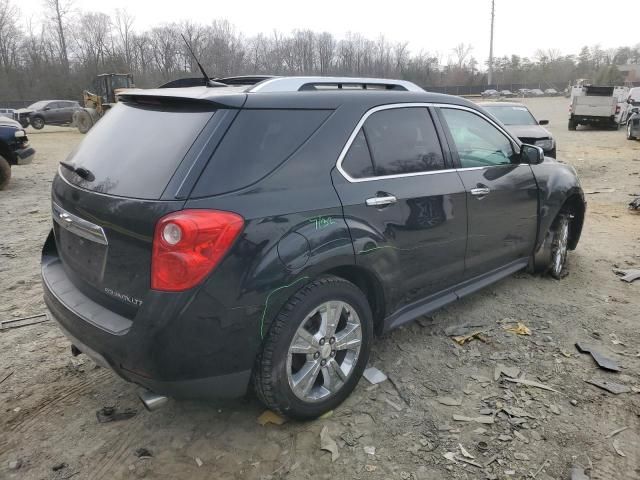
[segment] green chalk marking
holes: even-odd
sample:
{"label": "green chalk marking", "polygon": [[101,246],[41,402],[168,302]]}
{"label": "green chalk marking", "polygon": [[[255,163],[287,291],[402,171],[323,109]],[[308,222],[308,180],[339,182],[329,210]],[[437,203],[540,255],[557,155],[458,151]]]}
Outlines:
{"label": "green chalk marking", "polygon": [[328,227],[336,223],[334,218],[330,216],[319,216],[313,217],[308,219],[309,222],[315,225],[315,230],[320,230]]}
{"label": "green chalk marking", "polygon": [[264,331],[263,333],[264,325],[264,321],[266,317],[269,301],[272,295],[280,290],[290,287],[301,281],[309,278],[310,277],[304,276],[287,285],[281,286],[271,291],[268,295],[266,299],[264,308],[261,320],[260,330],[260,334],[262,339],[264,338]]}

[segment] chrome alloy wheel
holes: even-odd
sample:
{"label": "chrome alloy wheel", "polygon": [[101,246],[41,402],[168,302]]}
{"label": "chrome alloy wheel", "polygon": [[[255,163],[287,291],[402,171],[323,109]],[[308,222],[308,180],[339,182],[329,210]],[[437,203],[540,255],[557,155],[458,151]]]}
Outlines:
{"label": "chrome alloy wheel", "polygon": [[286,366],[289,385],[296,397],[306,402],[315,402],[324,400],[338,392],[350,377],[357,363],[362,343],[362,330],[360,318],[352,306],[342,301],[329,301],[319,305],[306,316],[294,335],[289,347]]}
{"label": "chrome alloy wheel", "polygon": [[557,230],[556,237],[553,248],[552,267],[552,274],[557,278],[559,278],[563,271],[566,260],[568,250],[569,228],[569,218],[565,216],[562,218]]}

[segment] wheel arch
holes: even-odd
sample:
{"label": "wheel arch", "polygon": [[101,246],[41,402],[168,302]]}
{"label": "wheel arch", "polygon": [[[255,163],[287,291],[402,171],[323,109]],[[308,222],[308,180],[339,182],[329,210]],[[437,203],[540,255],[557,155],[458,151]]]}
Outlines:
{"label": "wheel arch", "polygon": [[570,223],[569,242],[568,246],[570,250],[575,250],[579,241],[584,223],[585,213],[586,211],[585,204],[581,196],[577,193],[574,193],[567,197],[560,210],[560,212],[570,212],[572,216],[572,220]]}
{"label": "wheel arch", "polygon": [[386,313],[384,290],[381,282],[374,273],[358,265],[352,264],[335,267],[325,271],[320,275],[333,275],[344,279],[356,285],[364,294],[370,306],[373,315],[374,329],[375,335],[381,335],[384,325],[384,320]]}

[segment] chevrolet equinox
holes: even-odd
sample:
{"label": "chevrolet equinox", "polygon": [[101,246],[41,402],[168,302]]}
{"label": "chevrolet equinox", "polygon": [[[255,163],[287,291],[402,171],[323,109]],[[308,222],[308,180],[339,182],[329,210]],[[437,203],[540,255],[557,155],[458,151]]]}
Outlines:
{"label": "chevrolet equinox", "polygon": [[205,398],[242,396],[251,384],[263,404],[291,418],[314,418],[340,404],[356,386],[367,363],[374,337],[523,269],[562,277],[567,255],[579,243],[586,203],[574,168],[547,157],[539,147],[523,144],[489,113],[466,99],[426,92],[412,83],[394,80],[323,77],[252,78],[258,82],[247,86],[237,79],[205,86],[128,91],[60,166],[52,186],[53,228],[43,248],[42,273],[46,304],[71,342],[74,354],[82,352],[140,386],[153,398]]}

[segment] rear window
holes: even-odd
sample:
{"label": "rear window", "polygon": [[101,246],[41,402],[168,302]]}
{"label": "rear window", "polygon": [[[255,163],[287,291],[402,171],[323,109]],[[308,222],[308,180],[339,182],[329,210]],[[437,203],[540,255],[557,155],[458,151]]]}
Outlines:
{"label": "rear window", "polygon": [[248,186],[262,179],[285,161],[313,134],[330,114],[329,110],[241,110],[229,129],[201,176],[191,196],[198,197],[221,194]]}
{"label": "rear window", "polygon": [[83,167],[93,174],[95,180],[87,181],[63,168],[62,175],[71,182],[86,189],[118,196],[146,199],[158,199],[185,155],[214,112],[209,105],[185,104],[142,105],[121,102],[110,110],[89,132],[84,140],[66,161],[77,167]]}

